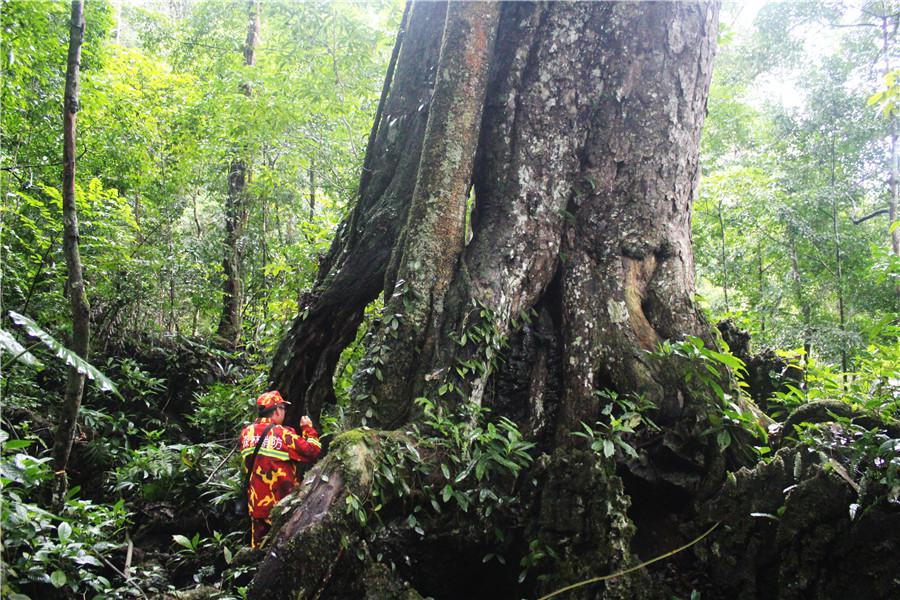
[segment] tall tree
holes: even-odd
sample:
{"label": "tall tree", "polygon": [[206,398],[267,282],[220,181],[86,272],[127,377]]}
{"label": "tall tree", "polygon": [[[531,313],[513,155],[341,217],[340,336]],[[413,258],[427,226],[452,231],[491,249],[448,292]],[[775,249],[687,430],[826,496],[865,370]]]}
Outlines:
{"label": "tall tree", "polygon": [[[72,331],[71,348],[80,356],[86,359],[89,351],[90,337],[90,308],[86,293],[79,248],[79,233],[75,191],[76,147],[76,126],[79,96],[79,81],[81,53],[85,27],[83,0],[73,0],[71,7],[71,23],[64,98],[63,127],[63,215],[64,229],[63,244],[68,275],[67,288],[72,314]],[[56,475],[54,490],[54,502],[61,502],[68,488],[66,472],[73,442],[76,423],[84,389],[85,375],[69,365],[64,399],[54,441],[54,468]]]}
{"label": "tall tree", "polygon": [[[505,8],[486,106],[483,110],[476,171],[455,176],[474,184],[476,224],[472,241],[437,253],[454,264],[445,293],[439,295],[408,280],[417,270],[437,268],[409,248],[426,220],[411,212],[423,176],[440,166],[421,151],[427,141],[425,108],[435,109],[432,91],[440,47],[435,22],[443,24],[445,4],[416,5],[384,111],[369,152],[373,165],[363,175],[359,202],[339,232],[305,308],[280,347],[271,380],[302,409],[318,413],[331,393],[331,375],[341,349],[351,341],[365,305],[383,290],[387,304],[396,294],[408,296],[406,303],[431,303],[432,316],[420,321],[399,310],[400,326],[433,338],[419,347],[412,365],[389,377],[382,373],[356,385],[360,397],[375,392],[379,425],[395,426],[408,418],[413,398],[427,389],[425,375],[452,366],[456,353],[447,340],[462,335],[476,305],[496,315],[501,334],[508,334],[515,317],[536,307],[551,312],[565,359],[567,417],[558,423],[562,430],[590,417],[597,407],[591,391],[606,387],[645,393],[667,414],[682,415],[691,395],[665,381],[664,371],[650,365],[643,355],[659,341],[706,329],[693,304],[692,260],[688,224],[697,167],[697,148],[712,54],[716,10],[707,4],[630,6],[626,4]],[[440,222],[462,240],[462,212]],[[629,32],[646,24],[656,36],[636,40]],[[390,345],[392,358],[405,352],[403,335]],[[635,59],[602,62],[619,51]],[[572,37],[571,47],[558,44],[556,36]],[[616,27],[600,26],[604,18],[614,19]],[[588,29],[573,34],[576,23]]]}
{"label": "tall tree", "polygon": [[[225,256],[222,264],[224,277],[222,310],[217,334],[234,347],[239,343],[241,335],[243,296],[243,286],[242,275],[243,255],[242,240],[248,217],[247,185],[250,173],[249,159],[246,155],[246,147],[240,146],[236,157],[232,159],[229,167],[227,191],[225,205]],[[248,68],[256,65],[256,49],[259,43],[260,21],[260,8],[258,0],[249,0],[247,37],[243,49],[244,63]],[[241,91],[248,97],[252,96],[253,90],[250,82],[241,83]]]}
{"label": "tall tree", "polygon": [[[613,507],[628,505],[610,462],[570,479],[565,464],[593,464],[570,435],[612,407],[603,390],[652,402],[663,434],[647,442],[640,462],[629,467],[652,486],[672,486],[693,497],[718,487],[727,465],[742,464],[741,442],[722,452],[728,437],[705,436],[714,409],[707,394],[677,377],[677,362],[649,358],[659,342],[695,334],[713,345],[709,330],[693,302],[693,260],[690,242],[690,210],[698,173],[698,145],[710,78],[718,9],[712,3],[421,3],[415,4],[369,145],[356,206],[342,225],[301,312],[276,354],[270,381],[295,404],[289,420],[306,411],[316,415],[333,400],[332,377],[340,353],[354,337],[365,306],[382,292],[386,308],[370,339],[351,393],[353,421],[393,431],[423,421],[415,399],[425,397],[447,410],[467,401],[515,416],[550,455],[551,482],[536,503],[540,524],[533,533],[560,553],[576,575],[579,549],[588,548],[592,568],[621,566],[630,560],[628,519]],[[589,525],[553,514],[585,495],[606,498]],[[261,595],[292,554],[277,540],[278,554],[259,573],[253,592]],[[472,240],[467,240],[466,198],[471,185],[474,197]],[[493,361],[499,339],[510,339],[507,363]],[[521,319],[534,311],[537,316],[531,327],[521,328]],[[341,502],[333,486],[328,501]],[[612,549],[607,537],[623,540]]]}

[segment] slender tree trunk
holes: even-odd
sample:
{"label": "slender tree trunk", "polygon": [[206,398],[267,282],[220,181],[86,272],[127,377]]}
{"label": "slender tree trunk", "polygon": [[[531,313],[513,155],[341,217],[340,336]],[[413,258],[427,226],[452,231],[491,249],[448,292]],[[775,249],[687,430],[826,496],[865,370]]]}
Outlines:
{"label": "slender tree trunk", "polygon": [[[895,224],[898,218],[897,209],[898,187],[898,159],[897,144],[898,140],[897,125],[897,117],[892,114],[890,122],[890,159],[891,163],[890,184],[889,207],[889,220],[891,225]],[[900,256],[900,226],[891,232],[891,240],[893,252],[896,256]]]}
{"label": "slender tree trunk", "polygon": [[832,228],[836,267],[838,311],[839,321],[839,329],[841,333],[840,348],[842,374],[842,381],[846,383],[848,367],[845,306],[843,272],[843,259],[839,227],[839,218],[837,194],[835,187],[836,179],[836,162],[834,131],[831,131],[831,140],[830,184],[832,201]]}
{"label": "slender tree trunk", "polygon": [[720,227],[720,261],[722,265],[723,289],[726,313],[730,312],[728,293],[728,268],[726,250],[726,231],[723,213],[723,205],[721,200],[717,203],[718,209],[717,215]]}
{"label": "slender tree trunk", "polygon": [[[64,231],[63,246],[68,274],[67,287],[72,313],[72,323],[73,327],[71,349],[83,358],[87,359],[90,342],[90,309],[86,293],[79,250],[79,235],[75,191],[76,143],[76,116],[78,111],[80,62],[85,23],[82,0],[72,0],[70,38],[67,65],[63,120],[63,211]],[[67,478],[66,474],[85,382],[85,376],[69,366],[65,394],[54,441],[54,468],[55,472],[54,503],[61,504],[67,490]]]}
{"label": "slender tree trunk", "polygon": [[198,238],[202,238],[202,228],[199,220],[197,206],[197,197],[199,192],[195,192],[191,195],[192,205],[192,213],[195,226],[196,230],[196,234]]}
{"label": "slender tree trunk", "polygon": [[[758,292],[761,303],[763,302],[766,297],[766,287],[764,263],[763,250],[761,240],[757,240],[757,265],[758,287]],[[767,308],[760,312],[760,334],[765,341],[766,334],[766,312]]]}
{"label": "slender tree trunk", "polygon": [[[225,206],[225,257],[223,261],[223,306],[217,334],[231,346],[235,347],[239,344],[241,335],[243,296],[243,251],[241,246],[248,215],[248,201],[246,197],[246,187],[249,176],[249,164],[246,156],[237,156],[230,164],[228,176],[228,187]],[[260,21],[258,0],[250,0],[248,33],[243,51],[245,66],[254,66],[259,37]],[[252,87],[248,81],[240,86],[244,94],[249,97],[252,95]],[[239,151],[242,155],[246,152],[246,148],[241,147]]]}
{"label": "slender tree trunk", "polygon": [[[804,353],[803,359],[804,364],[808,364],[811,357],[812,341],[812,320],[810,303],[808,302],[803,293],[803,280],[800,268],[797,250],[793,232],[789,232],[789,238],[791,262],[791,275],[794,289],[795,301],[801,310],[802,338],[802,342]],[[803,368],[803,388],[806,389],[807,370]]]}
{"label": "slender tree trunk", "polygon": [[314,165],[314,160],[311,160],[310,165],[308,168],[309,190],[308,198],[309,212],[309,221],[313,220],[315,215],[316,199],[316,183]]}
{"label": "slender tree trunk", "polygon": [[[898,140],[898,131],[897,116],[894,108],[889,116],[890,145],[889,158],[890,164],[888,209],[890,227],[898,220],[897,208],[898,192],[900,161],[897,148]],[[891,72],[891,46],[890,42],[893,36],[889,31],[888,22],[890,18],[896,19],[896,15],[883,14],[881,18],[882,40],[882,53],[884,57],[885,69],[885,77]],[[890,234],[893,253],[900,258],[900,227],[896,227]],[[900,295],[900,283],[895,288]],[[883,6],[886,12],[888,7]],[[896,33],[896,24],[894,30]]]}
{"label": "slender tree trunk", "polygon": [[177,274],[175,270],[175,251],[173,233],[170,225],[168,225],[167,246],[170,261],[168,267],[168,296],[169,314],[167,320],[166,327],[167,333],[180,333],[178,324],[177,297]]}

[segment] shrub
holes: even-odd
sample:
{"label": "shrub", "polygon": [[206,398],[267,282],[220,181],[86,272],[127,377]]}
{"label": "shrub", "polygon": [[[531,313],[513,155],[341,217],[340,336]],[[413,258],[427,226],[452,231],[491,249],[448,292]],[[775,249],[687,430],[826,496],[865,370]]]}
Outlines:
{"label": "shrub", "polygon": [[[70,490],[58,515],[40,506],[37,497],[43,484],[51,479],[50,458],[39,458],[17,451],[29,447],[31,440],[15,440],[6,443],[0,466],[0,479],[5,497],[0,514],[3,536],[1,596],[13,600],[23,600],[30,597],[23,592],[28,591],[36,597],[54,596],[53,590],[84,597],[110,597],[129,590],[127,583],[123,589],[115,587],[106,576],[105,555],[121,546],[123,531],[128,522],[128,514],[121,500],[114,505],[98,504],[77,498],[78,486]],[[6,441],[8,435],[0,430],[0,439]]]}

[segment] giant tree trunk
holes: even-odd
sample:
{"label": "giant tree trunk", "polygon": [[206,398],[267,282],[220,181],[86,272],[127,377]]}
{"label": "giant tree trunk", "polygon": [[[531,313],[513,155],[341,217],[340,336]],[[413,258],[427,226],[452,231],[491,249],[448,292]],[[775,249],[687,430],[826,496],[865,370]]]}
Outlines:
{"label": "giant tree trunk", "polygon": [[[224,278],[223,287],[223,304],[217,334],[232,347],[237,346],[240,340],[242,327],[243,285],[242,275],[243,257],[242,240],[248,217],[246,189],[249,172],[248,159],[244,156],[238,156],[231,161],[227,180],[227,192],[225,206],[225,254],[222,265]],[[259,39],[260,21],[258,0],[249,0],[248,31],[243,51],[245,66],[255,65],[257,47]],[[247,97],[252,96],[252,86],[248,83],[243,83],[240,88]],[[246,148],[241,148],[239,152],[244,153]]]}
{"label": "giant tree trunk", "polygon": [[[495,52],[485,32],[471,31],[466,77],[491,68],[478,143],[473,142],[479,123],[465,124],[483,92],[467,86],[451,52],[439,55],[446,4],[415,4],[380,121],[368,152],[372,162],[362,175],[359,202],[343,224],[298,318],[277,352],[270,380],[295,406],[290,418],[306,412],[316,415],[334,398],[331,378],[340,351],[354,338],[364,307],[383,291],[389,317],[375,334],[367,359],[369,367],[353,388],[359,412],[373,415],[366,422],[393,429],[410,419],[415,397],[438,388],[463,349],[455,342],[486,308],[503,336],[517,317],[536,307],[545,313],[559,353],[562,396],[541,424],[559,432],[560,441],[581,421],[591,422],[600,408],[594,392],[603,388],[646,394],[667,424],[694,419],[706,401],[666,379],[666,367],[652,365],[646,355],[660,340],[709,334],[693,303],[693,261],[690,245],[690,206],[696,183],[698,144],[711,68],[716,8],[703,3],[504,4]],[[474,239],[464,246],[465,197],[471,183],[475,189]],[[697,484],[711,464],[704,458],[690,469]],[[476,151],[474,173],[455,162]],[[520,402],[536,404],[545,390],[535,382],[532,396]],[[475,395],[483,393],[487,380],[468,384]],[[444,34],[445,51],[454,39],[449,28]],[[430,190],[440,177],[440,195]]]}
{"label": "giant tree trunk", "polygon": [[[331,381],[341,351],[354,339],[366,305],[383,293],[385,312],[373,325],[351,391],[350,422],[371,427],[337,437],[327,458],[309,475],[297,497],[285,504],[249,595],[257,599],[286,588],[304,598],[417,597],[415,590],[435,597],[514,598],[547,592],[582,578],[622,569],[682,541],[691,528],[678,525],[721,487],[726,471],[747,464],[747,439],[735,436],[725,451],[710,432],[721,410],[713,394],[684,379],[678,358],[651,356],[658,343],[691,335],[716,344],[695,304],[690,225],[698,172],[698,146],[711,72],[718,8],[707,2],[481,3],[415,2],[403,25],[370,140],[356,205],[341,227],[296,320],[276,353],[269,382],[293,403],[289,421],[307,412],[315,417],[336,400]],[[437,410],[449,413],[462,404],[483,406],[514,420],[542,455],[526,473],[510,482],[516,511],[491,518],[463,508],[451,517],[426,505],[416,518],[430,521],[422,536],[390,526],[374,533],[362,531],[344,508],[371,497],[384,473],[384,447],[414,444]],[[640,456],[597,455],[571,434],[596,421],[611,400],[602,391],[648,401],[661,432],[634,440]],[[645,576],[635,574],[580,591],[568,597],[641,598],[656,593]],[[530,564],[546,547],[557,557],[541,579],[516,584],[517,563]],[[508,566],[483,566],[480,557],[495,553],[488,532],[505,528]],[[426,443],[413,453],[426,464],[448,460]],[[378,496],[380,514],[405,515],[403,504]],[[420,484],[464,483],[433,471]],[[471,240],[466,232],[468,194],[474,194]]]}
{"label": "giant tree trunk", "polygon": [[[64,236],[63,245],[68,275],[66,287],[72,312],[72,330],[71,349],[83,358],[87,358],[90,341],[90,309],[85,288],[79,249],[79,234],[75,193],[76,141],[76,115],[78,110],[80,62],[85,23],[82,0],[72,0],[70,38],[68,54],[64,100],[63,143],[63,208]],[[66,472],[73,442],[78,413],[82,398],[86,376],[70,366],[68,370],[65,394],[54,441],[54,470],[56,475],[53,494],[55,503],[61,502],[67,490]]]}

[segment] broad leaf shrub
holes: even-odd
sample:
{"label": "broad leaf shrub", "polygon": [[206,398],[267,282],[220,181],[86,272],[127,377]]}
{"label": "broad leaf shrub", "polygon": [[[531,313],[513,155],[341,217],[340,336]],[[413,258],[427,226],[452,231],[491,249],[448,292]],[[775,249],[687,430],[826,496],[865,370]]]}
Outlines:
{"label": "broad leaf shrub", "polygon": [[631,442],[638,430],[645,427],[658,432],[659,428],[645,413],[653,408],[653,403],[639,395],[620,395],[613,390],[594,390],[594,395],[604,401],[600,418],[592,427],[581,421],[582,431],[575,431],[570,434],[585,439],[590,444],[590,449],[606,458],[611,458],[618,451],[631,458],[638,459],[638,454]]}
{"label": "broad leaf shrub", "polygon": [[188,418],[189,422],[202,433],[204,438],[210,440],[232,441],[236,444],[240,429],[255,418],[255,399],[265,388],[265,371],[258,370],[240,379],[237,384],[215,382],[204,392],[195,395],[193,412]]}
{"label": "broad leaf shrub", "polygon": [[228,448],[216,443],[190,444],[168,444],[164,442],[158,442],[141,446],[131,451],[123,464],[116,468],[111,477],[111,489],[128,498],[142,498],[149,501],[169,500],[178,497],[184,503],[197,501],[203,485],[213,470],[228,453]]}
{"label": "broad leaf shrub", "polygon": [[3,532],[0,595],[11,600],[37,599],[59,595],[90,598],[127,597],[138,591],[120,580],[114,584],[109,578],[110,570],[105,563],[111,554],[122,547],[129,516],[122,500],[110,506],[76,498],[79,487],[71,488],[60,512],[56,514],[40,506],[38,496],[43,485],[53,477],[49,457],[37,458],[21,451],[32,445],[33,440],[8,440],[8,433],[0,431],[4,446],[0,467],[0,478],[4,497],[0,511],[0,524]]}
{"label": "broad leaf shrub", "polygon": [[767,432],[752,409],[753,405],[746,392],[747,385],[744,380],[747,374],[745,363],[731,353],[724,341],[718,341],[725,348],[721,351],[707,346],[700,337],[687,336],[681,341],[664,341],[660,343],[656,352],[650,353],[653,358],[664,359],[678,357],[682,360],[677,363],[683,382],[707,391],[718,400],[710,405],[715,409],[708,416],[710,426],[702,434],[715,436],[717,444],[722,451],[730,446],[735,436],[747,434],[763,445],[754,446],[756,453],[764,456],[770,449],[764,445],[767,441]]}
{"label": "broad leaf shrub", "polygon": [[775,393],[769,402],[780,404],[784,407],[782,413],[787,414],[804,403],[816,400],[839,400],[855,410],[866,412],[884,419],[900,420],[900,340],[892,345],[884,344],[871,344],[857,359],[853,370],[842,374],[837,368],[803,355],[802,349],[781,353],[785,356],[799,362],[793,366],[805,371],[805,383],[800,386],[787,386],[787,391]]}

